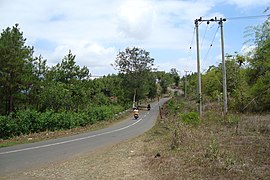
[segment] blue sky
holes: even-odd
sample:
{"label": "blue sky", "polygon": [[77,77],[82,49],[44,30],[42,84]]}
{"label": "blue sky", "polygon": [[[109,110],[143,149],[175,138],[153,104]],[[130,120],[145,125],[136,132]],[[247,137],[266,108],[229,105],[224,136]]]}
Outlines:
{"label": "blue sky", "polygon": [[[139,47],[149,51],[151,56],[155,59],[155,64],[158,70],[170,71],[171,68],[176,68],[182,76],[185,70],[196,72],[196,51],[194,35],[194,20],[200,17],[204,19],[215,18],[228,18],[224,25],[224,31],[225,53],[233,54],[235,51],[244,54],[243,50],[245,41],[244,34],[246,27],[261,24],[266,20],[266,17],[256,18],[251,18],[229,19],[236,17],[244,17],[266,15],[262,13],[270,4],[270,0],[184,0],[76,0],[77,1],[69,0],[0,0],[0,26],[1,30],[19,23],[19,26],[27,39],[27,45],[34,46],[36,56],[42,55],[47,61],[49,66],[54,65],[62,60],[64,56],[68,54],[69,48],[76,57],[76,62],[81,66],[87,66],[93,75],[105,75],[117,72],[110,66],[114,61],[118,52],[123,50],[127,47]],[[220,37],[220,30],[217,23],[211,23],[207,25],[203,22],[199,27],[201,58],[201,65],[202,71],[206,70],[210,65],[216,65],[221,62]],[[213,47],[209,48],[212,41],[213,41]]]}

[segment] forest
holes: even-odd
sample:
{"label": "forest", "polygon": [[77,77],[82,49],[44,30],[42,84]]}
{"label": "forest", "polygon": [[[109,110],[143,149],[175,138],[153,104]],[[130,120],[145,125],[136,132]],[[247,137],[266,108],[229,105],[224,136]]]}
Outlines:
{"label": "forest", "polygon": [[[149,101],[166,93],[169,85],[186,91],[185,97],[189,100],[197,101],[197,73],[192,73],[180,79],[177,69],[171,69],[169,73],[154,70],[154,60],[146,50],[136,47],[128,48],[118,53],[113,66],[119,73],[108,75],[92,80],[90,71],[87,66],[81,67],[76,64],[76,57],[70,49],[67,55],[56,65],[49,67],[46,60],[42,56],[34,57],[34,47],[26,46],[26,40],[17,23],[12,28],[8,27],[2,31],[0,39],[0,138],[4,139],[20,135],[44,131],[51,131],[74,128],[113,118],[116,114],[132,107],[133,98],[136,93],[136,102],[143,101]],[[230,112],[240,112],[267,113],[270,109],[270,24],[270,17],[262,24],[257,26],[249,27],[246,33],[250,46],[254,47],[250,52],[244,55],[238,53],[226,55],[228,106]],[[210,66],[208,70],[202,74],[202,98],[205,109],[211,108],[211,104],[222,104],[222,65]]]}

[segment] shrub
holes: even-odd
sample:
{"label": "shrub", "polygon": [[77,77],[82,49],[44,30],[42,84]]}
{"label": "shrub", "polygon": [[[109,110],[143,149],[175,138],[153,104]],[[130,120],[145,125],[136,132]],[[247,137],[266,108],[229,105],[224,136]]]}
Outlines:
{"label": "shrub", "polygon": [[21,110],[17,112],[16,113],[16,119],[18,126],[18,130],[16,130],[22,134],[28,134],[32,132],[36,132],[40,130],[41,129],[43,125],[41,123],[40,125],[39,116],[41,114],[34,110],[30,110],[29,109],[25,110]]}
{"label": "shrub", "polygon": [[18,129],[18,125],[15,120],[16,119],[12,119],[11,116],[0,116],[0,139],[6,139],[10,137],[13,137],[19,135],[17,129]]}
{"label": "shrub", "polygon": [[186,124],[194,125],[198,125],[200,124],[200,120],[199,115],[197,112],[195,112],[191,111],[193,112],[184,113],[180,114],[180,117],[183,123],[184,122]]}
{"label": "shrub", "polygon": [[46,131],[46,130],[50,131],[54,131],[62,129],[64,130],[95,123],[95,122],[100,121],[107,120],[114,117],[114,115],[124,110],[122,106],[112,105],[110,106],[105,106],[93,107],[89,109],[85,112],[80,112],[78,113],[67,111],[56,113],[52,111],[47,111],[43,113],[38,112],[34,110],[17,111],[16,114],[12,114],[8,116],[0,116],[0,138],[4,139],[16,136],[23,134],[28,134],[38,132]]}

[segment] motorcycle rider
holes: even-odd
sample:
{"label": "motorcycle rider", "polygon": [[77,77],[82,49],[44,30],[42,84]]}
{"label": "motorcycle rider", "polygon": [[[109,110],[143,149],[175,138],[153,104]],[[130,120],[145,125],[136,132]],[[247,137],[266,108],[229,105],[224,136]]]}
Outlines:
{"label": "motorcycle rider", "polygon": [[151,108],[150,104],[147,105],[147,110],[150,110]]}
{"label": "motorcycle rider", "polygon": [[139,117],[139,111],[137,106],[135,109],[134,107],[133,114],[135,118],[135,116]]}

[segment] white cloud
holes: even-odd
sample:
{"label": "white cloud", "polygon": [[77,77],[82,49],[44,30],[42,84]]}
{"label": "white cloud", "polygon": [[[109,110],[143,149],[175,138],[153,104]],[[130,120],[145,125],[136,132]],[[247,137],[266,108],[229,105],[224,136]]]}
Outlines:
{"label": "white cloud", "polygon": [[[76,61],[82,66],[88,66],[91,72],[99,74],[105,74],[114,72],[110,65],[114,60],[118,51],[129,46],[138,46],[145,49],[150,52],[153,51],[163,53],[162,55],[156,54],[155,58],[158,66],[169,70],[173,67],[182,67],[188,70],[192,70],[196,69],[196,60],[188,61],[184,60],[192,40],[194,25],[194,20],[200,17],[206,17],[223,16],[223,12],[216,12],[215,7],[218,3],[229,4],[239,7],[249,7],[269,4],[269,0],[263,0],[259,1],[251,0],[230,0],[226,1],[210,0],[192,0],[188,1],[182,0],[116,0],[112,1],[106,0],[90,0],[92,1],[80,0],[76,1],[70,0],[40,0],[36,1],[24,0],[1,0],[0,5],[0,25],[1,29],[12,26],[18,22],[29,45],[35,45],[36,56],[40,54],[47,60],[49,65],[55,64],[61,61],[64,56],[67,55],[69,48],[76,57]],[[163,59],[168,52],[165,50],[172,50],[175,54],[171,60]],[[205,45],[208,46],[208,42],[212,40],[212,34],[205,41]],[[228,47],[230,42],[224,41]]]}
{"label": "white cloud", "polygon": [[153,5],[151,1],[143,0],[127,0],[122,3],[118,10],[118,27],[121,33],[128,38],[143,39],[147,38],[151,33],[152,31],[153,22],[155,18],[155,10]]}
{"label": "white cloud", "polygon": [[[48,65],[54,65],[59,62],[67,55],[69,50],[71,50],[72,54],[76,55],[75,60],[78,65],[83,66],[87,66],[92,74],[100,75],[114,72],[113,68],[109,65],[113,63],[116,56],[116,50],[112,47],[107,47],[109,48],[104,47],[97,43],[90,43],[86,41],[81,41],[76,43],[76,44],[71,41],[65,44],[61,44],[57,46],[53,52],[48,56],[50,57],[43,57],[46,59],[52,59],[56,61],[52,61],[50,62],[52,63]],[[105,69],[109,70],[105,73],[104,71]]]}

